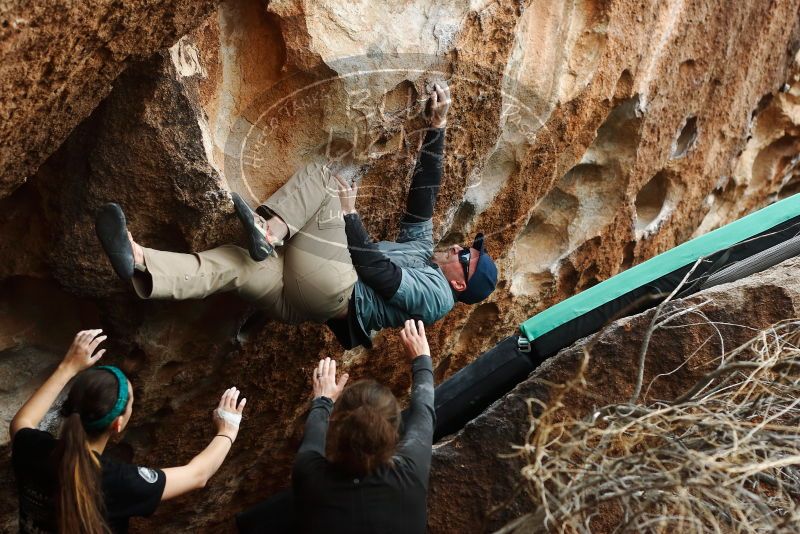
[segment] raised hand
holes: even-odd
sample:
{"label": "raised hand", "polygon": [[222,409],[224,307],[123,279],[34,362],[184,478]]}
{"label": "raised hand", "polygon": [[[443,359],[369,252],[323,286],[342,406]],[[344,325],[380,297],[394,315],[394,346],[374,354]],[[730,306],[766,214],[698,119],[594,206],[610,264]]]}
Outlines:
{"label": "raised hand", "polygon": [[107,339],[107,335],[100,335],[103,329],[92,329],[78,332],[64,358],[62,364],[70,371],[75,374],[84,370],[95,364],[105,354],[105,348],[94,353],[100,343]]}
{"label": "raised hand", "polygon": [[326,357],[324,360],[320,360],[319,364],[313,372],[312,381],[314,397],[326,396],[335,402],[342,392],[349,377],[347,373],[342,375],[338,383],[336,381],[336,361]]}
{"label": "raised hand", "polygon": [[421,355],[430,355],[430,350],[422,321],[410,320],[406,320],[403,330],[401,330],[400,335],[408,356],[412,360]]}
{"label": "raised hand", "polygon": [[431,95],[431,126],[434,128],[445,128],[447,120],[446,118],[451,103],[450,92],[448,85],[444,81],[435,83]]}
{"label": "raised hand", "polygon": [[240,390],[234,387],[228,389],[223,393],[218,406],[213,413],[213,420],[219,434],[225,435],[234,441],[237,436],[243,412],[246,402],[245,397],[238,401]]}

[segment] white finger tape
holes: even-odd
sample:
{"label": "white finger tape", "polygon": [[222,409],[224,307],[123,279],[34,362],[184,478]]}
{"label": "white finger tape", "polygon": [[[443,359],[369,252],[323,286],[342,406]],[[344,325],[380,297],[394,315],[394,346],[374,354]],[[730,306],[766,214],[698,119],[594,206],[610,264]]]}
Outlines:
{"label": "white finger tape", "polygon": [[219,418],[236,427],[239,428],[241,422],[242,416],[239,414],[231,412],[217,408],[215,412]]}

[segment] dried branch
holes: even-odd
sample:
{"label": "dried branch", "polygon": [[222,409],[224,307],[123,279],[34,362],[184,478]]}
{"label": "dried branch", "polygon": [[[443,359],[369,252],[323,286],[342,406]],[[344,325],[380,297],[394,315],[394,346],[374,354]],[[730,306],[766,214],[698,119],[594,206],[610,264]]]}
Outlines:
{"label": "dried branch", "polygon": [[[552,384],[548,403],[529,401],[531,425],[524,444],[513,447],[513,455],[525,459],[521,474],[534,508],[498,532],[595,532],[599,524],[610,532],[725,533],[796,532],[800,519],[800,409],[800,320],[787,320],[758,332],[752,340],[718,357],[715,368],[673,402],[630,403],[604,406],[589,417],[577,420],[564,411],[565,398],[576,393],[585,394],[589,349],[585,350],[583,361],[576,376],[564,384]],[[661,306],[650,325],[654,330],[687,309],[673,311],[665,317]],[[631,400],[637,401],[641,385]],[[638,384],[643,375],[640,367]]]}

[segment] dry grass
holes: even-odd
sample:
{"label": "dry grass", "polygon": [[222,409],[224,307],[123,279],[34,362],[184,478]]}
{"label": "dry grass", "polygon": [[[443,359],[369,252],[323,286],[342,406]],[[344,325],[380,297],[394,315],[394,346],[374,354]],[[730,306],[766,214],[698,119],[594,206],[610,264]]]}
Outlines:
{"label": "dry grass", "polygon": [[[787,320],[759,332],[751,341],[720,356],[715,369],[673,402],[638,403],[644,357],[641,361],[635,394],[628,403],[605,406],[581,421],[565,415],[563,399],[585,389],[584,375],[589,361],[589,346],[584,352],[583,364],[575,378],[565,384],[552,385],[550,402],[529,399],[531,425],[525,444],[515,448],[514,456],[521,456],[526,463],[521,473],[535,509],[498,532],[593,532],[597,529],[615,532],[667,532],[671,534],[693,532],[797,532],[800,528],[800,354],[800,320]],[[658,328],[660,314],[656,312],[650,330]]]}

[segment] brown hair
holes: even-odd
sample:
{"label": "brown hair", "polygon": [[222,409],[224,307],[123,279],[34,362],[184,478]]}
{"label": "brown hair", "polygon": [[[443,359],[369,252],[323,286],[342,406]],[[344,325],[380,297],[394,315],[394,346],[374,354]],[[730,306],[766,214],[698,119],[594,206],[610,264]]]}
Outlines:
{"label": "brown hair", "polygon": [[90,369],[78,375],[61,409],[64,421],[58,446],[54,452],[58,468],[59,489],[57,499],[57,511],[59,531],[63,533],[79,532],[91,534],[104,534],[111,531],[104,518],[105,507],[102,493],[100,463],[89,447],[88,437],[96,438],[107,429],[86,430],[85,425],[101,418],[111,410],[116,401],[119,387],[117,379],[111,372]]}
{"label": "brown hair", "polygon": [[345,389],[336,403],[331,420],[331,436],[329,440],[328,455],[332,462],[350,473],[364,476],[385,465],[389,465],[399,438],[400,410],[397,400],[388,388],[372,380],[363,380],[355,383]]}

